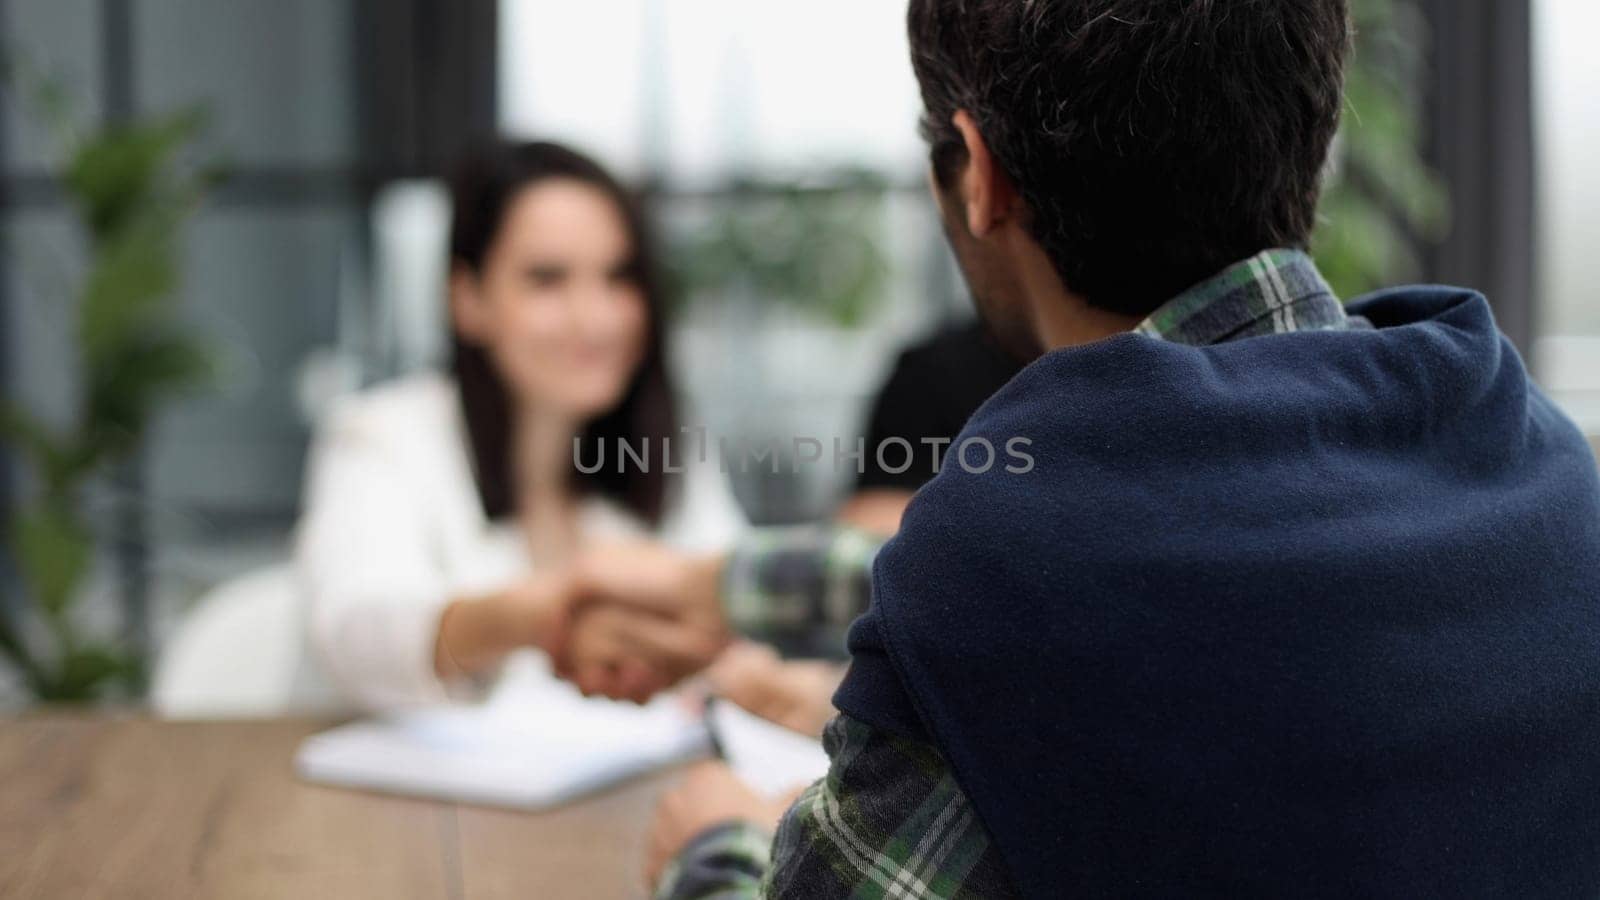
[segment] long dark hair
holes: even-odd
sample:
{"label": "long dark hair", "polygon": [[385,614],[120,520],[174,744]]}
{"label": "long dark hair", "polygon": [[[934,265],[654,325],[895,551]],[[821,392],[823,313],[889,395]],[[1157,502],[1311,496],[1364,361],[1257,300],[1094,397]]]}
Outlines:
{"label": "long dark hair", "polygon": [[[599,189],[615,202],[630,235],[633,256],[630,265],[649,311],[645,355],[618,405],[585,424],[579,436],[579,451],[586,465],[609,447],[614,457],[592,474],[573,468],[574,488],[611,497],[652,525],[660,522],[667,488],[665,472],[654,456],[676,429],[673,395],[666,369],[662,330],[664,287],[646,220],[635,198],[596,162],[569,148],[554,143],[493,141],[475,148],[460,162],[452,179],[453,216],[450,237],[451,268],[464,266],[481,273],[487,252],[498,234],[511,201],[523,189],[548,178],[574,179]],[[482,347],[464,340],[452,324],[453,370],[460,394],[478,491],[486,517],[497,520],[514,512],[515,490],[511,454],[511,404],[507,386]],[[651,466],[623,466],[617,441],[621,440],[636,448],[650,447]]]}

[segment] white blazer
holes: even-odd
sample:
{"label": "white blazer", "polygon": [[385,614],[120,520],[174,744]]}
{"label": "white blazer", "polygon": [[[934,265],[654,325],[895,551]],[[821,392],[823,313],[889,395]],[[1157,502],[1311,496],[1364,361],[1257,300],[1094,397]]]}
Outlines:
{"label": "white blazer", "polygon": [[[482,685],[444,683],[435,675],[433,658],[440,615],[452,598],[503,590],[533,569],[524,538],[515,526],[486,519],[472,473],[464,421],[454,381],[436,373],[405,378],[341,400],[321,427],[311,453],[303,516],[295,541],[295,564],[308,605],[309,639],[326,671],[353,701],[371,711],[421,705],[468,697]],[[669,501],[661,529],[652,536],[688,550],[716,550],[730,545],[746,523],[716,464],[690,464]],[[613,501],[592,497],[580,507],[579,526],[582,537],[607,539],[650,536],[643,523]]]}

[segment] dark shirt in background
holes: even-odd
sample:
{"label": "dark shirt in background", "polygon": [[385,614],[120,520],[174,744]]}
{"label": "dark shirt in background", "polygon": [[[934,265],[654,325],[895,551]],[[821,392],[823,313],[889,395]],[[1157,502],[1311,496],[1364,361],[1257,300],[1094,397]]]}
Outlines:
{"label": "dark shirt in background", "polygon": [[[991,339],[980,321],[947,328],[903,351],[873,405],[868,426],[864,470],[858,477],[857,490],[887,489],[915,491],[934,476],[936,459],[941,460],[949,446],[924,443],[924,439],[952,440],[962,429],[974,411],[1023,367]],[[892,438],[903,438],[912,447],[911,466],[900,473],[882,467],[877,449]],[[884,450],[882,462],[897,470],[905,461],[905,448],[897,445]]]}

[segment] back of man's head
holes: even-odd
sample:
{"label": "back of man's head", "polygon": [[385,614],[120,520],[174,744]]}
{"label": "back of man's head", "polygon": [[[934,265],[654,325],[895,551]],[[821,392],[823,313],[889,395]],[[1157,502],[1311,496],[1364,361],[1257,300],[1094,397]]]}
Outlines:
{"label": "back of man's head", "polygon": [[908,19],[912,54],[926,109],[924,125],[937,178],[946,185],[967,157],[961,136],[951,122],[957,109],[970,112],[995,158],[1028,206],[1028,230],[1048,255],[1066,287],[1097,307],[1138,317],[1230,264],[1268,247],[1306,247],[1313,228],[1323,168],[1339,118],[1349,32],[1346,0],[911,0]]}

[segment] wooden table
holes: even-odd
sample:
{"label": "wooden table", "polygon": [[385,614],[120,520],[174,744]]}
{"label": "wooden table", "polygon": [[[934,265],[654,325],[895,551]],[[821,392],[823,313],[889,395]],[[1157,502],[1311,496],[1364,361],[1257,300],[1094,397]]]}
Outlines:
{"label": "wooden table", "polygon": [[642,779],[553,812],[525,813],[360,793],[303,784],[291,772],[291,755],[300,738],[328,724],[316,722],[168,723],[139,718],[44,717],[0,720],[0,897],[57,898],[102,897],[131,898],[516,898],[522,900],[637,898],[645,895],[640,876],[644,835],[655,798],[674,778],[669,772]]}

